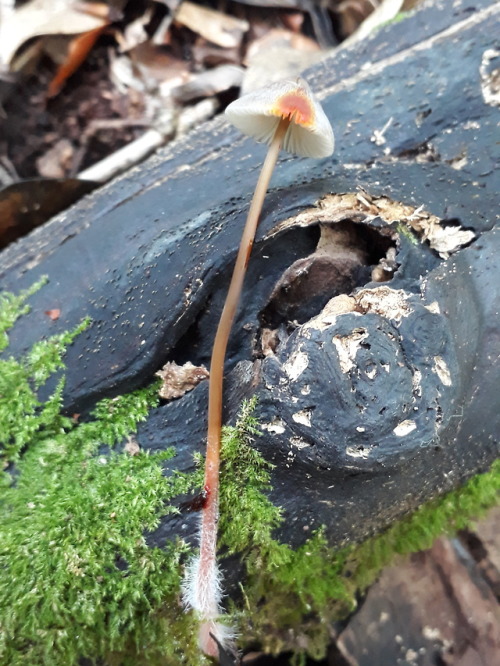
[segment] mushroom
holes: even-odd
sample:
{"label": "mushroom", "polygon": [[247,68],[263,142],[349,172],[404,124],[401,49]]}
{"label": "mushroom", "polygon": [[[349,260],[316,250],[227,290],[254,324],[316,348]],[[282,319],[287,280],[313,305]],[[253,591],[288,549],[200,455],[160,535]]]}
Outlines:
{"label": "mushroom", "polygon": [[280,149],[306,157],[322,158],[333,154],[334,138],[330,122],[305,81],[298,78],[296,81],[280,81],[246,95],[230,104],[226,110],[227,119],[244,133],[269,146],[250,206],[228,292],[215,337],[210,367],[207,446],[205,464],[204,499],[201,521],[199,555],[193,559],[188,569],[184,585],[184,599],[187,606],[197,611],[201,621],[199,640],[200,647],[208,656],[218,657],[218,644],[223,645],[229,641],[229,629],[217,621],[221,613],[221,577],[216,559],[219,483],[220,447],[222,419],[222,400],[224,361],[230,332],[236,311],[263,203]]}

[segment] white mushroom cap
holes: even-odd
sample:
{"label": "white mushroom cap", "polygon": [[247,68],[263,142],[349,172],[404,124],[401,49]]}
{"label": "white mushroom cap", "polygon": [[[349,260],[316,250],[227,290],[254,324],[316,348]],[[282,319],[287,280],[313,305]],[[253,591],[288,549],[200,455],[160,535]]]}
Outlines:
{"label": "white mushroom cap", "polygon": [[283,142],[283,149],[288,152],[302,156],[319,158],[331,155],[334,149],[334,137],[332,127],[321,106],[315,98],[307,82],[301,79],[295,81],[287,80],[274,83],[243,96],[229,105],[225,112],[229,121],[241,131],[261,142],[270,144],[281,119],[289,118],[291,122]]}

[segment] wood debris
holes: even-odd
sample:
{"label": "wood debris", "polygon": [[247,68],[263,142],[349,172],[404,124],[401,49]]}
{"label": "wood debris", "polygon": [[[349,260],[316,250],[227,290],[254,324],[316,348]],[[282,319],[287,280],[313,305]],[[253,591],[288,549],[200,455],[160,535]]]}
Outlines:
{"label": "wood debris", "polygon": [[202,366],[194,366],[190,361],[180,366],[174,362],[169,362],[164,365],[162,369],[155,374],[162,379],[162,385],[159,390],[160,397],[166,400],[182,397],[186,393],[192,390],[202,381],[208,378],[209,374],[206,368]]}

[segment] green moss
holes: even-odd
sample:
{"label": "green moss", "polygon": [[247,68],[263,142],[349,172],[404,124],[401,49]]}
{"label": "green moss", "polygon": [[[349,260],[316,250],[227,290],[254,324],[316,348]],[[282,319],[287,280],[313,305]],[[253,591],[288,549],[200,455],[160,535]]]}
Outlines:
{"label": "green moss", "polygon": [[[178,595],[181,574],[180,561],[188,547],[181,541],[161,549],[148,547],[144,535],[158,526],[162,516],[174,511],[169,500],[200,485],[200,474],[163,476],[163,463],[175,455],[173,450],[151,455],[141,452],[134,456],[114,447],[132,433],[158,402],[156,385],[115,399],[99,402],[90,421],[79,424],[60,414],[63,378],[47,402],[41,404],[36,392],[52,374],[62,368],[64,350],[89,323],[85,321],[73,331],[36,344],[23,360],[0,359],[0,438],[4,470],[0,501],[3,516],[0,534],[0,664],[75,666],[81,656],[110,663],[135,664],[140,653],[150,665],[171,658],[180,664],[200,664],[196,642],[185,637],[194,636],[193,619],[179,610]],[[19,297],[2,296],[0,318],[3,335],[26,309],[25,302],[33,289]],[[110,447],[110,452],[100,456],[103,447]]]}
{"label": "green moss", "polygon": [[399,23],[409,17],[410,13],[409,11],[399,11],[393,18],[389,19],[386,21],[381,22],[376,28],[377,29],[398,23]]}
{"label": "green moss", "polygon": [[409,240],[412,245],[419,245],[420,241],[417,235],[413,229],[409,225],[399,221],[394,224],[399,234],[405,236]]}
{"label": "green moss", "polygon": [[7,292],[0,293],[0,351],[2,351],[7,347],[9,342],[7,332],[14,324],[18,318],[29,311],[29,307],[26,302],[28,298],[39,290],[47,282],[47,278],[43,277],[28,289],[23,291],[18,295]]}
{"label": "green moss", "polygon": [[[148,547],[144,535],[157,527],[164,516],[175,511],[172,499],[202,486],[202,472],[162,474],[165,461],[174,458],[175,450],[150,455],[142,451],[132,456],[118,444],[131,435],[157,403],[156,385],[113,399],[99,402],[90,420],[77,424],[60,413],[63,378],[47,402],[41,404],[36,393],[53,372],[62,372],[64,349],[88,323],[84,322],[74,331],[37,344],[24,359],[0,359],[0,439],[4,464],[0,501],[3,516],[0,532],[0,664],[7,666],[76,666],[83,655],[95,663],[118,666],[146,663],[150,666],[201,666],[208,661],[197,652],[195,619],[179,607],[179,588],[188,546],[180,540],[161,549]],[[224,429],[222,458],[220,544],[222,555],[239,554],[246,570],[239,602],[231,602],[229,612],[240,631],[241,645],[257,641],[270,653],[295,645],[297,664],[306,653],[317,658],[323,657],[329,640],[328,624],[355,607],[356,592],[366,587],[395,555],[426,548],[440,534],[461,528],[496,502],[500,481],[500,463],[444,498],[423,507],[382,534],[358,546],[333,551],[320,530],[296,551],[272,538],[284,516],[267,498],[272,468],[250,444],[257,427],[252,415],[253,403],[244,404],[237,426]],[[0,300],[0,332],[3,336],[26,306],[30,291],[19,297],[4,295]]]}
{"label": "green moss", "polygon": [[466,527],[498,502],[500,486],[500,460],[496,460],[487,473],[475,476],[462,487],[422,507],[406,518],[397,522],[385,532],[362,543],[339,550],[331,549],[320,531],[296,551],[272,542],[247,559],[249,578],[245,586],[246,613],[240,617],[242,635],[250,642],[257,637],[266,651],[276,653],[295,644],[297,658],[306,653],[317,659],[324,658],[330,640],[329,625],[355,607],[357,595],[375,580],[380,571],[399,555],[404,555],[428,548],[438,536],[455,532]]}
{"label": "green moss", "polygon": [[282,520],[280,509],[272,504],[264,493],[270,489],[270,473],[271,467],[251,445],[251,437],[258,432],[258,425],[253,416],[255,400],[243,403],[236,427],[224,427],[222,435],[221,456],[222,462],[220,488],[220,496],[221,514],[219,526],[219,547],[227,554],[241,553],[249,548],[261,550],[276,542],[272,539],[272,533]]}

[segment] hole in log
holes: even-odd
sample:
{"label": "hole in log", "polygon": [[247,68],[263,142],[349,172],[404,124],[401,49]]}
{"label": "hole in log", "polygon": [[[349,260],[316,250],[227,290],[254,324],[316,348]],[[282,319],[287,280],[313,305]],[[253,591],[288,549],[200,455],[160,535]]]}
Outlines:
{"label": "hole in log", "polygon": [[[289,332],[318,314],[330,299],[341,294],[349,294],[355,289],[375,280],[384,282],[390,280],[395,269],[396,245],[391,236],[381,233],[378,229],[346,219],[332,224],[321,223],[319,240],[313,253],[294,262],[284,271],[274,286],[267,303],[260,313],[260,322],[263,329],[275,329],[284,324]],[[279,236],[280,245],[292,242],[287,236],[296,232],[293,227]],[[262,333],[265,338],[269,333]]]}

